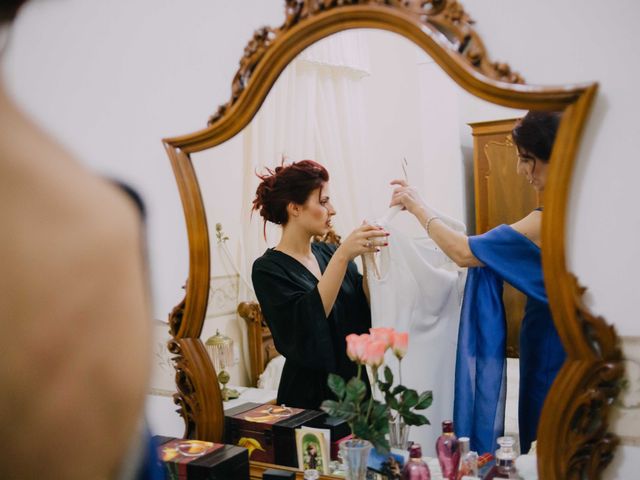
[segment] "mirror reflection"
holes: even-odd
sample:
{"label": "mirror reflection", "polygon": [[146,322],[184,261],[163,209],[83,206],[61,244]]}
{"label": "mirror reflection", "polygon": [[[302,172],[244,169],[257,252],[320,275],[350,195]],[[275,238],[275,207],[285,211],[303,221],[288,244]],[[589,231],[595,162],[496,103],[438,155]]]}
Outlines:
{"label": "mirror reflection", "polygon": [[[192,154],[207,214],[212,252],[211,296],[202,338],[204,342],[218,330],[234,340],[236,351],[226,368],[232,385],[257,387],[274,393],[287,407],[314,408],[333,396],[326,383],[329,372],[349,380],[358,370],[347,354],[346,335],[367,333],[370,327],[388,327],[408,334],[408,346],[400,364],[390,349],[384,358],[396,381],[417,392],[432,391],[433,403],[422,412],[432,424],[410,427],[408,439],[422,444],[423,455],[433,456],[443,420],[455,420],[455,433],[471,438],[471,449],[482,453],[495,451],[497,436],[514,435],[523,454],[531,448],[545,395],[565,357],[547,306],[540,261],[540,226],[548,161],[560,115],[524,116],[527,112],[492,105],[469,95],[452,81],[428,55],[404,38],[385,31],[353,30],[328,37],[304,51],[282,73],[256,116],[240,135],[211,150]],[[252,326],[245,304],[244,319],[235,315],[238,304],[259,301],[267,326]],[[371,368],[363,378],[368,396],[374,377]]]}

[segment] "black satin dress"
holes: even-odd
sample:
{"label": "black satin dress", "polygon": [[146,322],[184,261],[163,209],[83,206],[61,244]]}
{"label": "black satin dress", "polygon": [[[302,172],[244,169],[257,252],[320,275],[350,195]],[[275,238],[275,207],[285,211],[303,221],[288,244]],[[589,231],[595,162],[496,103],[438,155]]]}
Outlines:
{"label": "black satin dress", "polygon": [[[300,408],[318,409],[323,400],[335,398],[326,384],[329,373],[338,374],[347,381],[357,374],[357,366],[347,357],[345,336],[352,333],[360,334],[367,333],[371,325],[370,309],[363,290],[363,279],[354,262],[350,262],[335,303],[328,317],[325,316],[323,304],[317,287],[318,279],[304,266],[291,256],[273,249],[269,249],[253,263],[252,277],[253,285],[264,316],[271,330],[276,348],[286,359],[278,391],[277,403]],[[323,274],[336,248],[333,244],[312,243],[312,250]],[[363,378],[369,390],[368,378],[363,374]]]}

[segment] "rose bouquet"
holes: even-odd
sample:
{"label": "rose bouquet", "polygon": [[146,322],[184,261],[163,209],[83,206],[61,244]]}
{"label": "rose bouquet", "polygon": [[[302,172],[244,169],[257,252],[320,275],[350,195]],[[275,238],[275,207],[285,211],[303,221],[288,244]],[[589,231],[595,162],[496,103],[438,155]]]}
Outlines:
{"label": "rose bouquet", "polygon": [[[325,400],[320,407],[330,415],[345,419],[349,423],[352,433],[358,438],[370,441],[379,452],[384,453],[389,452],[389,442],[385,436],[389,431],[389,422],[401,417],[406,425],[421,425],[430,423],[426,417],[415,412],[428,408],[432,402],[432,391],[420,393],[401,385],[401,364],[408,347],[408,333],[397,332],[391,328],[371,328],[369,334],[356,335],[352,334],[346,337],[348,357],[358,365],[358,375],[346,382],[339,375],[329,374],[328,385],[338,400]],[[384,364],[385,352],[390,348],[399,362],[399,383],[394,386],[394,378],[390,368]],[[367,387],[361,376],[364,368],[368,366],[371,370],[373,379],[372,393],[367,399]],[[377,386],[378,396],[374,391]],[[384,401],[377,400],[376,396]],[[383,374],[379,377],[381,369]]]}

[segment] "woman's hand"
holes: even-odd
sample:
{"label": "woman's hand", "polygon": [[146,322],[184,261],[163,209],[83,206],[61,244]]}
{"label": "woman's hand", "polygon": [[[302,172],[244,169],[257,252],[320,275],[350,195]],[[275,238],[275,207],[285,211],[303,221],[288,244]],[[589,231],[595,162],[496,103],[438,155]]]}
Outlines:
{"label": "woman's hand", "polygon": [[397,185],[393,192],[390,204],[391,207],[399,205],[417,217],[421,213],[426,212],[427,208],[425,203],[418,192],[414,187],[409,186],[405,180],[396,179],[391,182],[391,185]]}
{"label": "woman's hand", "polygon": [[378,252],[380,247],[385,247],[388,243],[387,238],[389,234],[379,226],[362,223],[364,224],[352,231],[350,235],[344,240],[338,249],[349,261],[362,254]]}

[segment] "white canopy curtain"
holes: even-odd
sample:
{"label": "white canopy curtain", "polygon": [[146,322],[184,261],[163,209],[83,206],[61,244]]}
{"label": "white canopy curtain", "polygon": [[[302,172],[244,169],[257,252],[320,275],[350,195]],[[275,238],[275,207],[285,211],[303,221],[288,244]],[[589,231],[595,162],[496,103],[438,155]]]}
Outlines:
{"label": "white canopy curtain", "polygon": [[[345,31],[331,36],[306,49],[282,73],[258,113],[243,133],[243,157],[242,230],[239,260],[240,270],[249,282],[240,282],[240,299],[256,299],[249,287],[252,262],[280,240],[280,227],[268,224],[264,240],[263,221],[257,212],[251,213],[252,203],[259,180],[255,174],[264,172],[265,167],[274,168],[282,163],[283,158],[288,162],[310,159],[317,161],[326,167],[330,174],[330,195],[337,212],[333,222],[336,233],[345,235],[362,222],[363,218],[357,195],[356,183],[363,180],[356,170],[354,160],[364,153],[367,127],[361,79],[369,73],[369,53],[363,31]],[[244,348],[245,364],[249,366],[248,349]],[[241,322],[244,340],[246,345],[246,326]]]}

